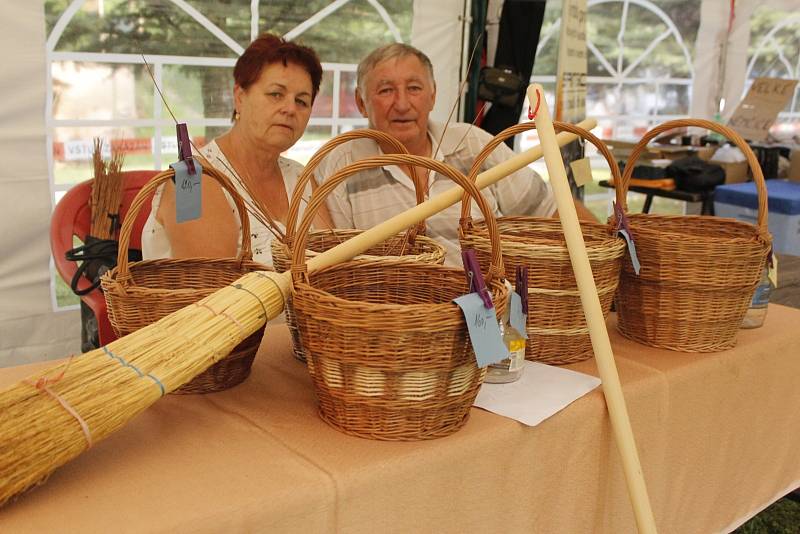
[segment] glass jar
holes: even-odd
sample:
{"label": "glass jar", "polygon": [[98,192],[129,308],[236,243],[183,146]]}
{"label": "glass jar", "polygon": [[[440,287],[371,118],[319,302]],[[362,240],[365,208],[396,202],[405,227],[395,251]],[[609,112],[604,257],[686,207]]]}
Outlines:
{"label": "glass jar", "polygon": [[488,383],[509,383],[518,380],[521,376],[524,368],[523,366],[525,358],[525,338],[510,324],[508,308],[501,322],[500,320],[500,328],[503,342],[509,353],[509,357],[488,366],[484,381]]}
{"label": "glass jar", "polygon": [[741,328],[757,328],[763,325],[768,309],[769,298],[772,290],[772,285],[768,276],[768,269],[764,267],[761,278],[755,290],[749,307],[745,314],[742,323]]}

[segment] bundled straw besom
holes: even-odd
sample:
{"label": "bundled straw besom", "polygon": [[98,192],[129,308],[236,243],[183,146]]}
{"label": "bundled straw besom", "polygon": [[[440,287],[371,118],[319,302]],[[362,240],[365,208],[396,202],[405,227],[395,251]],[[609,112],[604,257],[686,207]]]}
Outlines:
{"label": "bundled straw besom", "polygon": [[[162,184],[174,176],[174,170],[165,171],[154,177],[137,195],[132,203],[121,230],[117,267],[103,275],[102,284],[108,306],[110,322],[118,336],[124,336],[158,320],[166,315],[195,302],[254,270],[269,270],[266,266],[252,261],[249,221],[244,203],[232,184],[223,174],[210,166],[204,166],[203,172],[217,181],[232,196],[241,220],[242,244],[237,258],[193,258],[148,260],[129,263],[126,253],[134,220],[151,193]],[[224,390],[237,385],[248,376],[264,330],[254,333],[234,348],[231,354],[179,389],[175,393],[205,393]]]}
{"label": "bundled straw besom", "polygon": [[465,423],[486,371],[477,367],[462,313],[451,300],[470,291],[462,269],[391,259],[358,260],[320,270],[308,275],[305,270],[306,236],[314,213],[337,184],[359,170],[394,164],[410,164],[428,167],[453,179],[472,194],[484,212],[493,240],[493,259],[487,278],[498,316],[506,307],[508,295],[502,280],[502,264],[496,230],[492,215],[475,186],[451,167],[430,159],[404,155],[388,155],[364,160],[346,167],[327,181],[315,192],[299,227],[292,257],[293,294],[296,318],[309,366],[314,368],[313,380],[322,419],[341,431],[366,438],[388,440],[415,440],[436,438],[455,432]]}
{"label": "bundled straw besom", "polygon": [[[517,216],[497,218],[497,224],[501,238],[506,277],[511,278],[518,266],[528,266],[528,294],[526,359],[551,364],[566,364],[592,358],[593,350],[578,289],[561,225],[559,219]],[[616,237],[608,225],[581,221],[581,229],[604,315],[608,315],[618,284],[622,260],[625,254],[625,241]],[[472,222],[470,204],[466,199],[462,204],[462,219],[460,233],[462,248],[475,248],[482,265],[489,264],[490,242],[485,222]],[[496,136],[476,158],[470,173],[473,180],[480,170],[481,165],[496,147],[506,139],[535,127],[534,122],[511,126]],[[588,131],[567,123],[554,122],[555,131],[569,131],[593,143],[605,157],[614,177],[619,177],[618,165],[605,144]]]}
{"label": "bundled straw besom", "polygon": [[650,140],[662,133],[677,127],[699,127],[721,133],[740,148],[747,158],[757,187],[759,212],[756,226],[726,218],[699,216],[671,216],[651,214],[627,215],[641,266],[640,275],[635,275],[629,261],[625,261],[617,300],[618,328],[623,335],[647,345],[688,352],[708,352],[724,350],[735,346],[735,338],[766,263],[771,246],[771,237],[767,228],[767,193],[761,168],[748,144],[732,129],[710,121],[694,119],[685,119],[667,122],[653,129],[645,135],[632,152],[616,192],[617,203],[626,211],[626,194],[636,161]]}

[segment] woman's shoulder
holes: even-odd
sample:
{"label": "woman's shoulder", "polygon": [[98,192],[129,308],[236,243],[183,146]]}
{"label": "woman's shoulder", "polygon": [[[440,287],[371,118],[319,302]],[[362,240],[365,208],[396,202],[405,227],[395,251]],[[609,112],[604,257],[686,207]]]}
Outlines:
{"label": "woman's shoulder", "polygon": [[296,180],[304,170],[304,165],[294,160],[279,155],[278,161],[281,172],[285,180]]}

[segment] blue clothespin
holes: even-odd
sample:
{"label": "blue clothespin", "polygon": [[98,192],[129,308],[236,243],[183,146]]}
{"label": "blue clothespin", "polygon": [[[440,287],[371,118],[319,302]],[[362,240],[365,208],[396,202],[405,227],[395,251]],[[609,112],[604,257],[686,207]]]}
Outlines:
{"label": "blue clothespin", "polygon": [[489,309],[493,308],[493,303],[489,292],[486,286],[475,251],[472,249],[462,250],[462,261],[468,278],[468,282],[470,286],[470,291],[478,294],[484,303],[485,308]]}
{"label": "blue clothespin", "polygon": [[521,300],[521,306],[524,313],[527,313],[528,309],[528,266],[518,266],[516,270],[515,283],[515,289]]}
{"label": "blue clothespin", "polygon": [[179,160],[186,162],[187,170],[190,175],[195,175],[196,171],[191,150],[191,144],[186,123],[177,123],[176,128]]}

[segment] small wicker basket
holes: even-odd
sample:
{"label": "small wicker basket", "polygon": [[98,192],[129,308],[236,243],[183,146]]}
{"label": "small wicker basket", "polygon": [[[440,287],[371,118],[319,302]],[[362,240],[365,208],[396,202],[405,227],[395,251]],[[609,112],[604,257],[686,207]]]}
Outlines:
{"label": "small wicker basket", "polygon": [[[501,238],[506,277],[511,278],[518,266],[528,266],[528,294],[526,359],[556,365],[578,362],[593,357],[593,350],[569,254],[559,219],[509,216],[496,219]],[[622,260],[625,254],[625,241],[615,236],[608,225],[581,221],[581,228],[604,315],[608,315],[618,284]],[[489,257],[489,242],[485,224],[481,222],[473,223],[470,216],[470,203],[465,201],[462,205],[462,218],[460,236],[462,247],[476,249],[481,265],[486,265]],[[509,137],[535,128],[535,123],[523,123],[506,129],[495,137],[476,158],[469,175],[474,181],[482,164],[495,148]],[[586,130],[567,123],[554,122],[555,131],[567,131],[580,136],[595,145],[607,160],[613,176],[619,178],[619,167],[605,144],[595,136]]]}
{"label": "small wicker basket", "polygon": [[647,345],[687,352],[710,352],[724,350],[735,346],[735,338],[766,263],[771,247],[771,239],[767,225],[767,193],[762,171],[754,154],[743,138],[731,129],[711,121],[695,119],[672,120],[654,128],[645,135],[631,153],[616,191],[616,199],[623,212],[627,209],[626,196],[635,162],[651,140],[660,134],[677,127],[697,127],[712,130],[726,136],[746,155],[758,192],[758,217],[756,226],[732,219],[703,216],[672,216],[652,214],[627,215],[641,266],[639,275],[635,274],[629,262],[625,261],[617,297],[618,329],[625,336]]}
{"label": "small wicker basket", "polygon": [[[348,132],[331,139],[320,148],[308,162],[299,178],[291,199],[287,218],[285,243],[276,239],[271,242],[273,266],[279,273],[289,270],[291,263],[291,244],[300,212],[306,185],[313,178],[313,173],[323,158],[340,145],[358,139],[370,139],[391,147],[399,153],[408,153],[404,145],[391,135],[373,129],[361,129]],[[423,221],[414,229],[385,241],[369,249],[356,258],[360,260],[368,260],[374,257],[384,258],[393,257],[407,261],[415,261],[440,265],[444,263],[446,251],[440,244],[424,235],[425,226]],[[361,234],[361,230],[345,229],[325,229],[311,232],[307,239],[307,257],[312,257],[329,249],[356,235]],[[294,316],[294,306],[290,297],[285,306],[286,322],[291,334],[294,356],[301,361],[307,361],[302,345]],[[416,191],[417,204],[424,201],[424,191],[417,186]],[[413,184],[418,185],[415,168],[411,167]],[[313,361],[309,370],[313,373]]]}
{"label": "small wicker basket", "polygon": [[493,238],[493,255],[487,281],[499,317],[507,305],[508,291],[502,281],[502,261],[496,227],[485,201],[473,184],[451,167],[430,159],[404,155],[387,155],[363,160],[344,168],[325,182],[313,196],[298,230],[292,256],[292,271],[296,319],[310,367],[314,367],[313,380],[321,417],[332,426],[348,434],[379,440],[416,440],[437,438],[455,432],[464,425],[486,371],[478,368],[461,311],[451,300],[470,291],[463,270],[445,266],[389,259],[350,262],[307,274],[305,263],[306,236],[314,213],[333,189],[350,175],[361,170],[387,165],[408,163],[427,167],[452,178],[476,198],[487,219],[487,226]]}
{"label": "small wicker basket", "polygon": [[[165,171],[157,175],[142,188],[134,199],[120,231],[118,263],[116,267],[102,276],[102,284],[113,329],[121,337],[150,324],[179,309],[192,304],[251,271],[271,269],[252,260],[249,219],[243,200],[227,177],[209,165],[204,165],[203,174],[216,180],[233,198],[241,220],[242,245],[237,257],[228,259],[210,258],[166,259],[148,260],[129,263],[126,253],[136,215],[158,186],[174,177],[174,170]],[[263,328],[247,338],[234,348],[230,354],[172,393],[181,394],[206,393],[224,390],[239,384],[248,376],[263,335]]]}

